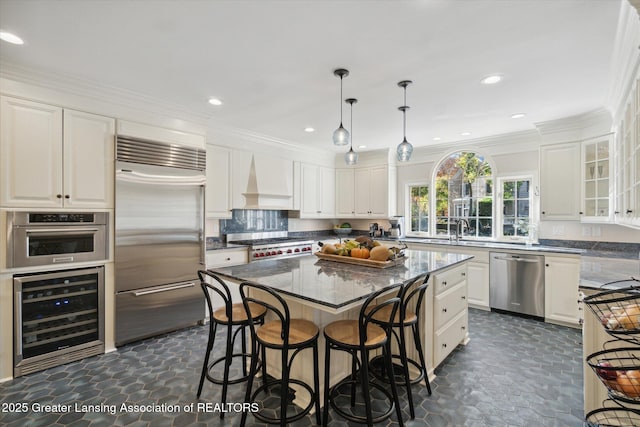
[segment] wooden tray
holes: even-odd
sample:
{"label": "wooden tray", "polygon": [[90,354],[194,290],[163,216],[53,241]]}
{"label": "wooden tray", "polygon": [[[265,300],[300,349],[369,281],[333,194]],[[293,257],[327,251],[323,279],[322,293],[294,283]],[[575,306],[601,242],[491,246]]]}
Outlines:
{"label": "wooden tray", "polygon": [[319,252],[313,254],[322,259],[332,261],[364,266],[379,268],[385,268],[392,267],[403,264],[406,258],[403,256],[393,260],[381,261],[366,259],[356,258],[348,256],[342,256],[336,255],[326,254]]}

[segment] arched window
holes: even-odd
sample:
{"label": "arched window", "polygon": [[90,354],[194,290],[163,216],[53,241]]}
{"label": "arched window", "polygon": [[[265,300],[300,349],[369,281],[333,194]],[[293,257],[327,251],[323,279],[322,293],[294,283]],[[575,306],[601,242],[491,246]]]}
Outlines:
{"label": "arched window", "polygon": [[480,154],[472,152],[456,152],[444,159],[437,168],[435,182],[435,209],[436,235],[453,235],[457,233],[461,235],[473,237],[492,237],[494,228],[493,211],[493,183],[491,167]]}

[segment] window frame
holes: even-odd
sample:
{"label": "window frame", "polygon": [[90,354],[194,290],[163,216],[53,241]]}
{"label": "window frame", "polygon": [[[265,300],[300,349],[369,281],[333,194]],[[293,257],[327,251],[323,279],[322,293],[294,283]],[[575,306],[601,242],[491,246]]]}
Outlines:
{"label": "window frame", "polygon": [[[404,188],[405,198],[404,196],[405,204],[405,224],[403,225],[405,228],[405,235],[413,237],[431,237],[432,223],[432,201],[433,203],[432,184],[428,180],[421,181],[409,182],[405,184]],[[411,231],[410,226],[412,217],[411,214],[411,188],[416,186],[427,187],[429,193],[428,200],[428,205],[427,218],[429,230],[425,232],[415,231]]]}
{"label": "window frame", "polygon": [[[521,172],[523,173],[509,175],[497,176],[495,180],[498,191],[494,187],[496,206],[500,206],[500,209],[496,209],[495,215],[498,226],[497,228],[498,232],[496,236],[497,240],[516,242],[527,242],[527,236],[509,235],[504,235],[503,225],[504,223],[504,194],[503,190],[505,181],[523,181],[530,180],[529,199],[529,224],[533,224],[537,227],[539,223],[539,187],[537,173],[533,172]],[[532,243],[538,243],[538,230],[535,229]]]}
{"label": "window frame", "polygon": [[[438,172],[443,162],[450,158],[457,153],[472,153],[477,156],[482,158],[489,166],[491,170],[491,175],[485,177],[492,181],[492,197],[491,220],[493,221],[491,235],[489,236],[472,236],[466,235],[462,236],[465,240],[488,241],[496,241],[496,208],[497,204],[496,197],[496,180],[497,176],[495,162],[488,156],[474,148],[464,147],[449,151],[440,157],[434,165],[431,178],[431,185],[434,190],[436,186]],[[430,215],[431,217],[430,230],[431,228],[430,237],[444,239],[451,238],[451,234],[442,234],[438,235],[436,230],[437,224],[436,208],[437,202],[437,191],[433,190],[430,195],[431,196]]]}

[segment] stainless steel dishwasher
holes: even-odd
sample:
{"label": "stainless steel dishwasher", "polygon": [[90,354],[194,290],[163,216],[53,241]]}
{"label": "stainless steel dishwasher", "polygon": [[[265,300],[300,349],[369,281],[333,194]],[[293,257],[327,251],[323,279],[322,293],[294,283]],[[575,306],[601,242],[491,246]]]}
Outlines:
{"label": "stainless steel dishwasher", "polygon": [[545,283],[544,278],[544,256],[523,254],[490,252],[490,308],[544,318]]}

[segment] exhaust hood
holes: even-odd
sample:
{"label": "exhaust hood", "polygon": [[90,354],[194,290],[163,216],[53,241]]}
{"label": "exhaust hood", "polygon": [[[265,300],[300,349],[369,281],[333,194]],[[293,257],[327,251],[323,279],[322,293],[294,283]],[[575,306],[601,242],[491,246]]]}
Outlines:
{"label": "exhaust hood", "polygon": [[239,167],[241,171],[240,176],[245,178],[240,180],[242,187],[240,193],[244,199],[234,204],[234,207],[245,209],[258,209],[289,210],[293,208],[293,161],[259,154],[253,154],[247,163],[248,156],[238,160],[234,159],[234,167]]}

